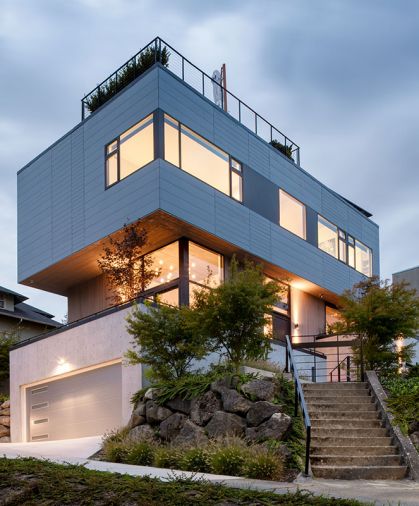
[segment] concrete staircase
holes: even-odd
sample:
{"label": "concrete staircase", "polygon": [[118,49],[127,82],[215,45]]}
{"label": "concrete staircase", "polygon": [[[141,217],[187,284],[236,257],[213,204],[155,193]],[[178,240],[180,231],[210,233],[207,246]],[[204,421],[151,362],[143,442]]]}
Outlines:
{"label": "concrete staircase", "polygon": [[386,429],[382,426],[379,414],[366,387],[366,383],[328,383],[310,384],[306,383],[303,387],[312,427],[311,448],[311,466],[313,474],[316,478],[343,479],[395,480],[405,478],[408,468],[402,464],[402,460],[397,448],[393,444]]}

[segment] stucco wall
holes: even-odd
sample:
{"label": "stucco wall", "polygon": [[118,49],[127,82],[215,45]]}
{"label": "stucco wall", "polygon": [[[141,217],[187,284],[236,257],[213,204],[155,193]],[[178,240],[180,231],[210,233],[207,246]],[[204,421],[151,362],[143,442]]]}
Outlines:
{"label": "stucco wall", "polygon": [[[125,330],[125,319],[130,309],[124,309],[56,334],[28,345],[12,350],[10,356],[11,384],[10,394],[12,419],[11,430],[12,441],[21,441],[26,439],[25,386],[53,378],[63,377],[67,374],[84,369],[122,359],[129,346],[132,339]],[[131,395],[141,388],[141,366],[122,366],[122,423],[128,423],[132,408],[130,401]]]}

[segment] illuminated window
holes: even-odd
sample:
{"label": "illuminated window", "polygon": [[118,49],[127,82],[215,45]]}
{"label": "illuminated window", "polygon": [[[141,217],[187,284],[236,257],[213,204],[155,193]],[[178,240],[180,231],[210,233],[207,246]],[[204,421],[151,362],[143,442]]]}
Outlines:
{"label": "illuminated window", "polygon": [[358,271],[367,276],[371,276],[372,268],[372,257],[371,250],[366,246],[362,243],[356,239],[355,244],[355,266]]}
{"label": "illuminated window", "polygon": [[154,138],[153,115],[150,115],[123,133],[116,139],[106,146],[106,186],[108,187],[143,167],[154,159]]}
{"label": "illuminated window", "polygon": [[347,250],[346,237],[346,233],[341,230],[339,230],[339,260],[346,263],[347,257]]}
{"label": "illuminated window", "polygon": [[337,227],[321,216],[319,214],[318,219],[318,247],[329,254],[338,259],[338,231]]}
{"label": "illuminated window", "polygon": [[191,282],[206,286],[213,287],[218,286],[223,280],[223,256],[200,246],[192,242],[189,242],[189,278]]}
{"label": "illuminated window", "polygon": [[180,168],[222,192],[241,202],[242,200],[242,168],[240,163],[233,159],[225,152],[196,133],[182,124],[165,114],[164,121],[164,154],[165,160]]}
{"label": "illuminated window", "polygon": [[349,236],[348,237],[348,265],[351,267],[355,268],[355,242],[353,237]]}
{"label": "illuminated window", "polygon": [[278,292],[278,297],[272,308],[273,311],[288,315],[289,311],[289,286],[283,283],[279,282],[268,276],[266,276],[265,279],[267,282],[272,281],[276,281],[280,288]]}
{"label": "illuminated window", "polygon": [[325,307],[326,319],[325,317],[326,323],[326,333],[330,333],[333,328],[333,326],[337,323],[342,321],[342,317],[340,311],[331,307],[327,305]]}
{"label": "illuminated window", "polygon": [[299,201],[284,191],[280,189],[280,225],[284,228],[304,239],[306,238],[306,207]]}
{"label": "illuminated window", "polygon": [[179,244],[177,241],[153,252],[148,255],[152,258],[153,264],[153,268],[155,269],[156,275],[155,279],[149,284],[147,288],[152,288],[159,285],[173,281],[179,277]]}
{"label": "illuminated window", "polygon": [[166,304],[172,306],[179,306],[179,288],[175,288],[173,289],[156,294],[156,298],[157,302],[164,304]]}

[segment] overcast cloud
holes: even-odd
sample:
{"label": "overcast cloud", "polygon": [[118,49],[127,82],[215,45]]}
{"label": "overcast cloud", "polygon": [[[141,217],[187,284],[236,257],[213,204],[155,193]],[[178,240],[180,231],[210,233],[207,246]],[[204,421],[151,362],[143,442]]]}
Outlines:
{"label": "overcast cloud", "polygon": [[158,34],[209,74],[223,62],[227,63],[229,89],[301,145],[302,166],[333,189],[372,212],[381,232],[381,274],[386,279],[394,272],[419,264],[419,2],[412,0],[267,0],[241,1],[55,0],[0,0],[0,284],[30,296],[30,302],[62,318],[66,311],[64,298],[16,285],[16,171],[80,121],[80,98]]}

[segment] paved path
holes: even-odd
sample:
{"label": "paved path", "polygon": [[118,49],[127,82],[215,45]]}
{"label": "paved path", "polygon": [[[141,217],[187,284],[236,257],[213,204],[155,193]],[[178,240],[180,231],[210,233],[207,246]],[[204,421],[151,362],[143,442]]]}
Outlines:
{"label": "paved path", "polygon": [[15,458],[28,456],[47,459],[53,462],[60,463],[82,464],[88,469],[126,474],[134,476],[147,476],[159,478],[163,480],[177,476],[203,478],[214,483],[221,483],[227,486],[237,488],[249,488],[257,490],[267,490],[281,494],[301,490],[307,490],[317,495],[321,495],[344,498],[355,498],[360,500],[373,502],[378,506],[398,505],[403,506],[419,506],[419,483],[408,480],[392,481],[342,480],[309,479],[301,478],[292,483],[252,480],[228,476],[178,471],[150,467],[111,463],[92,460],[86,458],[99,450],[101,443],[101,437],[92,437],[73,440],[52,441],[33,443],[8,443],[0,444],[0,456]]}

